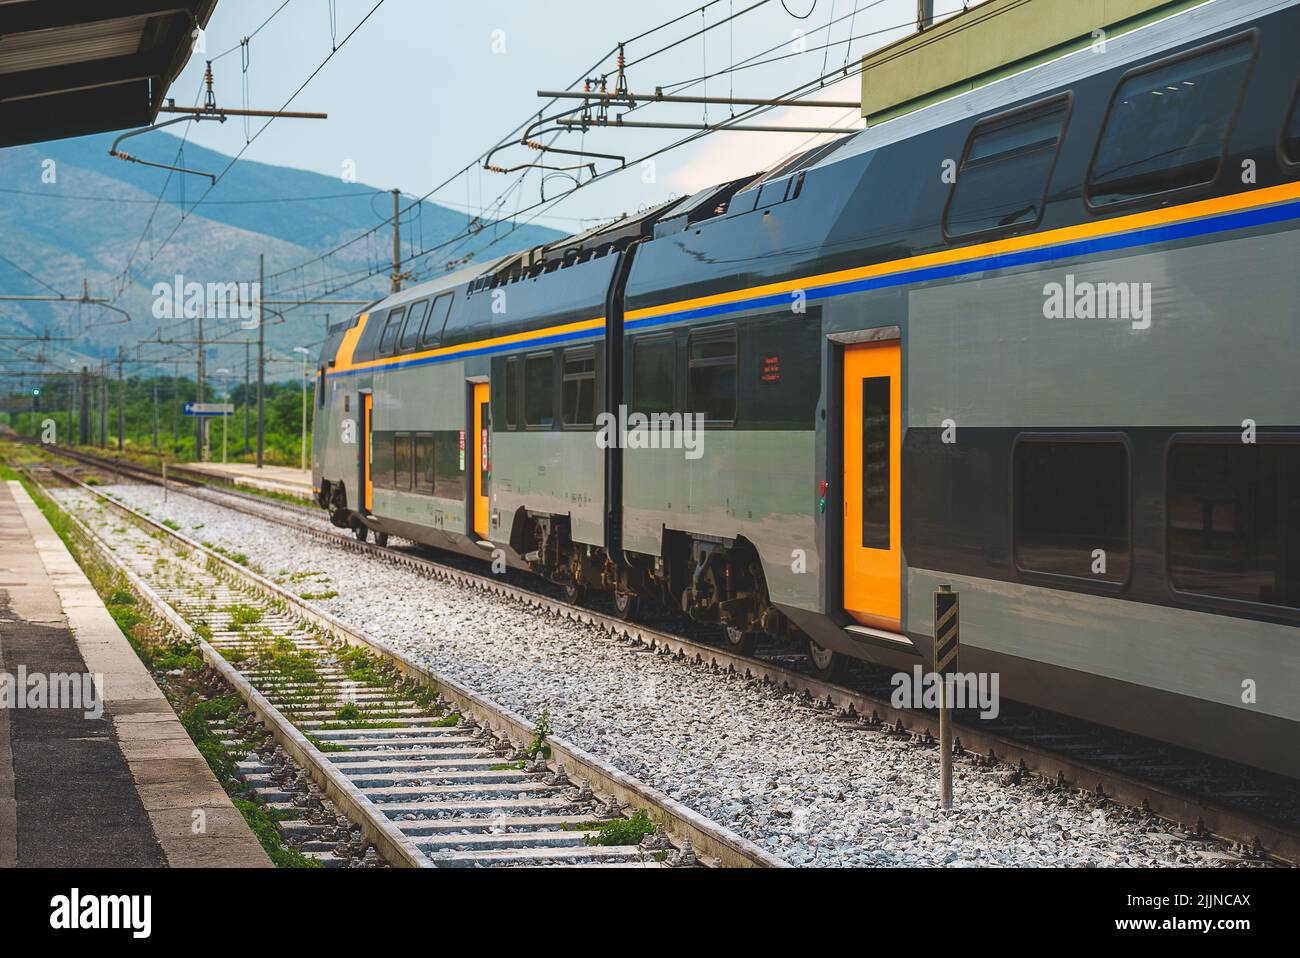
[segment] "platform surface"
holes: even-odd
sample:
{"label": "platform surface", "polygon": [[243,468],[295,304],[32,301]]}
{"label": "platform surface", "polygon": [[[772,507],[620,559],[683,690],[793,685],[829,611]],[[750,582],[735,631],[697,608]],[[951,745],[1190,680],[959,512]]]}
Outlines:
{"label": "platform surface", "polygon": [[184,464],[184,468],[232,482],[236,485],[289,495],[309,501],[314,498],[310,470],[276,466],[265,466],[259,470],[255,465],[246,463],[193,462]]}
{"label": "platform surface", "polygon": [[[162,693],[69,552],[19,483],[0,481],[0,681],[9,681],[8,707],[0,707],[0,867],[270,867],[269,859],[191,741]],[[100,676],[102,709],[86,711],[87,700],[31,707],[32,676]],[[27,679],[23,707],[17,707],[16,683],[24,674]]]}

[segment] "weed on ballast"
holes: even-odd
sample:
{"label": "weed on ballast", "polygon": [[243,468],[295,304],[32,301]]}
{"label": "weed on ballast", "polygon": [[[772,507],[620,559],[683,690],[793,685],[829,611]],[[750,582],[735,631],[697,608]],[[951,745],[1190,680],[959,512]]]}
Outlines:
{"label": "weed on ballast", "polygon": [[637,809],[637,814],[628,819],[615,819],[595,825],[594,832],[589,835],[582,836],[582,845],[640,845],[642,839],[649,835],[654,835],[654,825],[645,809]]}
{"label": "weed on ballast", "polygon": [[232,630],[241,632],[245,627],[259,623],[263,617],[263,611],[258,608],[241,603],[234,603],[219,610],[229,616]]}
{"label": "weed on ballast", "polygon": [[655,832],[655,826],[644,809],[639,809],[634,817],[615,819],[597,824],[593,834],[584,836],[584,846],[616,846],[639,845],[645,836]]}
{"label": "weed on ballast", "polygon": [[550,756],[550,748],[545,743],[547,737],[555,731],[550,724],[549,717],[549,710],[544,710],[536,721],[533,731],[533,739],[524,750],[531,758],[536,758],[539,753],[546,757]]}

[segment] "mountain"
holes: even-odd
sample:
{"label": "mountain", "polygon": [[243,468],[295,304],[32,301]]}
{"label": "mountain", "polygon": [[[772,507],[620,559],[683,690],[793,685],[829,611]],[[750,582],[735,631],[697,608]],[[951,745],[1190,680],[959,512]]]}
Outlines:
{"label": "mountain", "polygon": [[[160,330],[162,338],[192,339],[194,323],[156,316],[155,283],[224,283],[256,281],[259,253],[266,256],[266,299],[297,299],[375,272],[380,274],[327,297],[351,300],[378,298],[386,293],[392,251],[390,195],[381,189],[305,171],[242,160],[230,167],[218,186],[167,241],[181,216],[208,187],[209,180],[123,161],[108,154],[115,136],[105,135],[0,150],[0,295],[47,295],[51,288],[72,298],[80,295],[86,281],[92,296],[118,296],[116,302],[132,319],[95,305],[0,302],[0,336],[39,334],[68,337],[71,341],[19,345],[23,355],[71,366],[70,349],[79,362],[114,356],[121,345],[132,359],[177,354],[182,347],[134,347]],[[503,221],[483,221],[481,230],[467,236],[470,214],[427,202],[402,217],[403,257],[446,243],[443,249],[414,263],[424,279],[469,256],[480,261],[561,238],[555,230]],[[320,342],[327,318],[336,323],[357,310],[356,305],[308,306],[288,311],[282,323],[268,316],[267,341],[277,357],[293,358],[292,347]],[[162,132],[125,143],[123,147],[144,160],[174,164],[181,139]],[[220,175],[232,157],[188,143],[179,165]],[[203,336],[247,339],[236,318],[207,320]],[[209,366],[243,363],[244,346],[225,345],[208,350]],[[378,230],[322,262],[313,259],[379,226]],[[11,367],[15,357],[11,346],[0,349],[0,370]],[[268,368],[268,378],[293,374],[286,365]],[[118,284],[130,262],[129,283]]]}

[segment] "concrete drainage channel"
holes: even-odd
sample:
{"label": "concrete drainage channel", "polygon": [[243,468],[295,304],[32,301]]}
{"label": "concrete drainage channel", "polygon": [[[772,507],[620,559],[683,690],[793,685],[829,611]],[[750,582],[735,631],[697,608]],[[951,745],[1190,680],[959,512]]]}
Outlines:
{"label": "concrete drainage channel", "polygon": [[70,477],[61,477],[128,522],[112,526],[112,547],[103,533],[68,511],[90,542],[170,628],[198,646],[214,681],[233,689],[244,703],[235,721],[218,732],[235,746],[253,748],[238,770],[280,816],[284,843],[328,865],[431,867],[547,866],[660,867],[686,866],[767,867],[786,864],[762,849],[477,693],[391,652],[256,574]]}

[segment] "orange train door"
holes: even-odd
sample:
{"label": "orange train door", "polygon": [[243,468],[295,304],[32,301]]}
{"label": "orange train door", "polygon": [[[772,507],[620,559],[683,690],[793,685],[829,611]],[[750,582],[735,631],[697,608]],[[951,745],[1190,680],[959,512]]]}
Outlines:
{"label": "orange train door", "polygon": [[892,342],[847,347],[844,356],[844,425],[843,448],[844,478],[844,601],[846,611],[862,625],[897,632],[901,626],[901,416],[900,343]]}
{"label": "orange train door", "polygon": [[361,441],[360,453],[361,463],[361,507],[364,512],[370,512],[373,508],[372,455],[372,411],[373,395],[368,392],[363,392],[360,397]]}
{"label": "orange train door", "polygon": [[473,389],[475,450],[473,526],[474,531],[482,540],[486,540],[488,535],[490,458],[489,453],[490,418],[489,399],[489,385],[485,383],[475,383]]}

